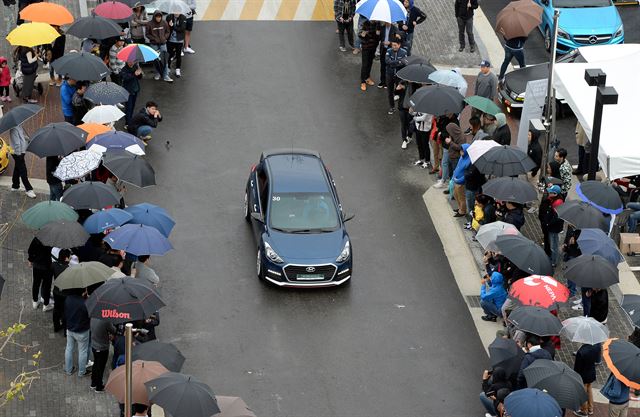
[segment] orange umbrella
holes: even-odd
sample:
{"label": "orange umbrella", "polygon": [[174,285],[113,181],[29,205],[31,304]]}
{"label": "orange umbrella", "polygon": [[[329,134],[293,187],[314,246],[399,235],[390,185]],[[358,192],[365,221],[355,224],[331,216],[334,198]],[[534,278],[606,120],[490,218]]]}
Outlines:
{"label": "orange umbrella", "polygon": [[627,386],[633,389],[640,390],[640,349],[633,344],[625,340],[614,338],[606,341],[603,345],[603,357],[609,369],[618,380]]}
{"label": "orange umbrella", "polygon": [[[149,401],[146,388],[144,383],[156,378],[165,373],[170,372],[158,362],[152,361],[147,361],[137,360],[132,363],[132,403],[149,404]],[[117,368],[110,373],[107,383],[105,386],[105,390],[111,393],[121,403],[125,403],[125,367],[124,365]]]}
{"label": "orange umbrella", "polygon": [[33,3],[24,8],[20,13],[20,17],[25,20],[28,20],[33,22],[37,22],[50,23],[48,24],[59,26],[72,23],[74,19],[68,9],[63,6],[53,3],[41,2],[39,3]]}
{"label": "orange umbrella", "polygon": [[105,133],[111,130],[109,127],[102,124],[92,123],[85,123],[77,126],[77,127],[87,132],[88,134],[86,141],[87,143],[94,137],[99,134]]}

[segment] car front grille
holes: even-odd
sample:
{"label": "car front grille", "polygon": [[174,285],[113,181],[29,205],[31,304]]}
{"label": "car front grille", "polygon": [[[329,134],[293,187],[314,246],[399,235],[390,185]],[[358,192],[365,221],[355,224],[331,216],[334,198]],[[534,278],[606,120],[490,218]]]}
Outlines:
{"label": "car front grille", "polygon": [[612,34],[598,34],[594,35],[577,35],[573,36],[574,41],[579,44],[590,45],[601,44],[609,42],[612,37]]}
{"label": "car front grille", "polygon": [[[328,264],[324,265],[287,265],[284,269],[285,275],[288,280],[294,282],[307,282],[311,283],[313,282],[328,281],[332,280],[336,272],[336,266],[332,264]],[[322,274],[324,278],[298,278],[298,275],[310,275],[312,274]]]}

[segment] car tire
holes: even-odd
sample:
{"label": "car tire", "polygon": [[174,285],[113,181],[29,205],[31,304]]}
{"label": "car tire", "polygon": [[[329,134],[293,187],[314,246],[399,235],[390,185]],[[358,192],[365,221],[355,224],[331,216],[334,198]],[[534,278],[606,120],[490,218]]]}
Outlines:
{"label": "car tire", "polygon": [[243,207],[244,213],[244,217],[247,222],[250,222],[251,220],[250,212],[249,211],[248,193],[245,189],[244,199],[244,203]]}
{"label": "car tire", "polygon": [[545,30],[544,35],[544,43],[545,49],[547,52],[551,52],[551,36],[549,27],[548,26]]}
{"label": "car tire", "polygon": [[259,247],[257,253],[256,269],[256,273],[259,280],[263,282],[266,282],[265,276],[263,271],[262,264],[261,250]]}

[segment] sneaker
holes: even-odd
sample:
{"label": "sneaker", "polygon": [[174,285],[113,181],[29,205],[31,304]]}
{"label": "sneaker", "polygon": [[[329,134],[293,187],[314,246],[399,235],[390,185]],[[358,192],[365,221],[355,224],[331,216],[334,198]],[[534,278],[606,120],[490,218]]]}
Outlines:
{"label": "sneaker", "polygon": [[577,304],[581,304],[582,300],[583,299],[579,296],[577,296],[577,298],[573,300],[572,299],[572,304],[577,305]]}
{"label": "sneaker", "polygon": [[154,80],[158,81],[161,78],[159,74],[157,74],[154,76]]}
{"label": "sneaker", "polygon": [[405,140],[403,140],[401,147],[402,149],[406,149],[407,147],[408,142]]}
{"label": "sneaker", "polygon": [[30,104],[37,104],[38,102],[37,100],[33,99],[29,99],[26,101]]}
{"label": "sneaker", "polygon": [[416,160],[418,161],[414,162],[414,166],[418,166],[421,165],[419,166],[423,165],[424,162],[421,160]]}
{"label": "sneaker", "polygon": [[121,103],[117,103],[116,106],[117,107],[121,110],[124,110],[125,108],[125,106]]}
{"label": "sneaker", "polygon": [[582,311],[583,309],[583,308],[582,304],[578,304],[571,307],[571,308],[576,311]]}
{"label": "sneaker", "polygon": [[445,184],[443,180],[439,180],[432,186],[435,188],[444,188]]}
{"label": "sneaker", "polygon": [[188,54],[195,54],[195,50],[193,50],[190,46],[186,46],[188,47],[184,48],[184,52]]}
{"label": "sneaker", "polygon": [[393,101],[398,101],[400,97],[399,95],[394,95],[393,99],[395,100]]}
{"label": "sneaker", "polygon": [[421,166],[422,169],[426,169],[430,167],[431,166],[429,162],[424,162]]}
{"label": "sneaker", "polygon": [[588,417],[588,414],[580,410],[575,410],[577,411],[573,411],[573,413],[575,416],[582,417]]}
{"label": "sneaker", "polygon": [[20,188],[15,188],[11,187],[11,191],[14,192],[20,191]]}
{"label": "sneaker", "polygon": [[181,69],[177,68],[175,71],[175,74],[177,78],[180,78],[181,76]]}
{"label": "sneaker", "polygon": [[73,369],[69,372],[64,371],[65,375],[69,376],[73,375],[76,370],[76,368],[74,367],[71,368]]}
{"label": "sneaker", "polygon": [[185,53],[184,54],[184,50],[181,51],[181,56],[184,57]]}
{"label": "sneaker", "polygon": [[463,52],[465,47],[464,46],[460,46],[459,48],[459,52]]}
{"label": "sneaker", "polygon": [[365,80],[366,84],[370,86],[374,86],[375,84],[375,83],[371,78],[367,78],[369,79]]}
{"label": "sneaker", "polygon": [[468,229],[467,230],[471,229],[472,225],[471,227],[471,222],[467,222],[466,224],[465,222],[464,229]]}
{"label": "sneaker", "polygon": [[361,83],[360,86],[361,91],[366,91],[366,83]]}
{"label": "sneaker", "polygon": [[396,108],[392,107],[388,110],[388,114],[390,115],[394,114],[395,110],[395,109]]}
{"label": "sneaker", "polygon": [[34,191],[32,190],[27,190],[26,193],[27,197],[34,199],[36,198],[36,195]]}
{"label": "sneaker", "polygon": [[385,85],[383,82],[379,82],[381,83],[378,83],[377,87],[380,89],[386,86]]}
{"label": "sneaker", "polygon": [[47,305],[43,305],[43,312],[47,312],[53,310],[54,308],[54,307],[53,303],[51,303]]}
{"label": "sneaker", "polygon": [[50,86],[55,86],[55,81],[51,81],[47,84]]}
{"label": "sneaker", "polygon": [[36,301],[34,301],[33,303],[32,301],[32,306],[34,310],[38,308],[40,303]]}
{"label": "sneaker", "polygon": [[88,360],[87,363],[86,368],[91,368],[94,364],[94,362],[90,360]]}
{"label": "sneaker", "polygon": [[361,48],[354,48],[352,52],[352,54],[356,55],[359,54],[361,50],[359,49]]}
{"label": "sneaker", "polygon": [[484,321],[495,322],[497,321],[497,317],[495,316],[485,315],[480,318]]}
{"label": "sneaker", "polygon": [[530,208],[526,211],[531,214],[535,214],[537,212],[537,208],[534,206]]}
{"label": "sneaker", "polygon": [[12,99],[8,96],[5,97],[6,102],[12,102]]}
{"label": "sneaker", "polygon": [[[445,189],[443,192],[443,194],[448,195],[450,194],[449,189]],[[458,217],[460,216],[456,216],[454,217]]]}
{"label": "sneaker", "polygon": [[344,46],[340,46],[339,49],[341,52],[346,52],[347,50]]}
{"label": "sneaker", "polygon": [[475,52],[475,45],[471,45],[470,48],[470,52],[473,53]]}
{"label": "sneaker", "polygon": [[152,139],[152,136],[150,135],[149,135],[139,138],[144,141],[148,141]]}
{"label": "sneaker", "polygon": [[90,386],[90,389],[95,392],[104,392],[104,387],[100,387]]}
{"label": "sneaker", "polygon": [[411,143],[412,139],[411,136],[407,136],[405,139],[405,140],[407,143]]}
{"label": "sneaker", "polygon": [[91,375],[91,370],[88,370],[88,369],[82,374],[78,373],[78,377],[86,377]]}
{"label": "sneaker", "polygon": [[167,76],[163,77],[163,80],[166,82],[172,83],[174,80],[171,78],[170,77],[168,74]]}

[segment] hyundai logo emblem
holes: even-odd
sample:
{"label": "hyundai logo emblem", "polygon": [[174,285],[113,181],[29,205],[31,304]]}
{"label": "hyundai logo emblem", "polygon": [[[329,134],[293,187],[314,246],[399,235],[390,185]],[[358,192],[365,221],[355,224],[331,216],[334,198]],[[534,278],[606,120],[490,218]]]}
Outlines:
{"label": "hyundai logo emblem", "polygon": [[588,40],[591,45],[592,43],[592,45],[597,43],[598,39],[598,37],[594,35],[591,35]]}
{"label": "hyundai logo emblem", "polygon": [[311,273],[315,272],[316,268],[312,266],[308,266],[310,267],[306,267],[306,271],[310,273]]}

